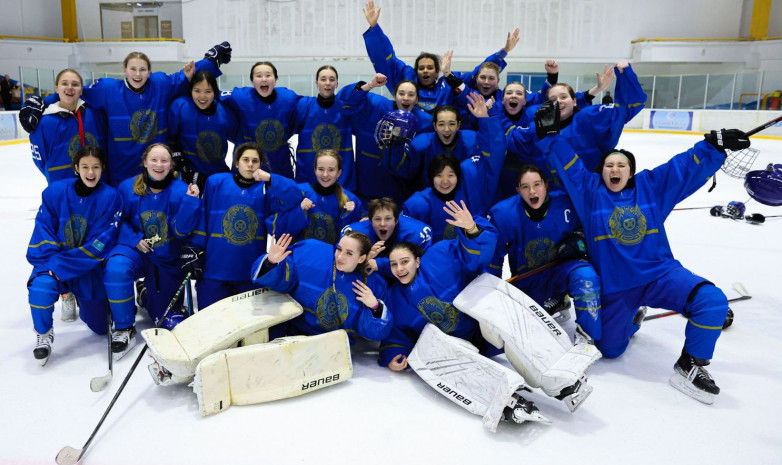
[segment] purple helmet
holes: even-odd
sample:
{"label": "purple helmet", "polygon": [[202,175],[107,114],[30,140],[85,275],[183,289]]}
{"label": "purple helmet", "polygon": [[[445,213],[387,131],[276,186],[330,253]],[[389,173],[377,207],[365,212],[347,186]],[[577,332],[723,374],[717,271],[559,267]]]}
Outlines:
{"label": "purple helmet", "polygon": [[754,199],[765,205],[774,206],[778,206],[782,205],[782,164],[769,164],[765,170],[757,170],[748,172],[745,178],[744,186],[749,195]]}
{"label": "purple helmet", "polygon": [[401,145],[412,140],[416,133],[417,129],[417,121],[415,116],[412,112],[405,110],[394,110],[385,114],[378,122],[376,126],[374,136],[378,147],[387,147],[395,145]]}
{"label": "purple helmet", "polygon": [[732,201],[728,203],[728,204],[725,210],[725,215],[730,218],[737,219],[742,219],[746,211],[745,203],[737,201]]}

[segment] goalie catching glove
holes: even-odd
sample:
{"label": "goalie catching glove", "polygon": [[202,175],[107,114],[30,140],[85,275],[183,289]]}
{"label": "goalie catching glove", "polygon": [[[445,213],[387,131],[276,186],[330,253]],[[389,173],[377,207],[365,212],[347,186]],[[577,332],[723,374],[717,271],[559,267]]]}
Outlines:
{"label": "goalie catching glove", "polygon": [[705,140],[714,146],[714,147],[723,152],[726,150],[736,151],[750,147],[749,137],[742,131],[737,129],[721,129],[719,130],[713,130],[704,135]]}

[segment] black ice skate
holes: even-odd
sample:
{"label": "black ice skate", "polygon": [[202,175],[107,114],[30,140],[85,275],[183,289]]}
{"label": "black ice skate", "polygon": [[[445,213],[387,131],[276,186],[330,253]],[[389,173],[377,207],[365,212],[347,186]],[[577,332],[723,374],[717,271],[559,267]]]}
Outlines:
{"label": "black ice skate", "polygon": [[40,334],[36,333],[37,341],[33,352],[35,359],[39,361],[42,367],[47,363],[48,359],[52,352],[52,346],[54,338],[53,327],[49,331],[44,334]]}
{"label": "black ice skate", "polygon": [[529,421],[547,423],[551,423],[551,421],[540,413],[539,409],[532,402],[527,400],[517,393],[515,393],[512,400],[503,412],[503,419],[506,421],[512,421],[520,424]]}
{"label": "black ice skate", "polygon": [[593,389],[591,385],[587,384],[587,379],[585,375],[573,385],[563,389],[558,396],[554,398],[564,401],[570,412],[574,412],[587,398],[591,393]]}
{"label": "black ice skate", "polygon": [[135,326],[130,326],[132,327],[117,330],[113,333],[112,338],[111,349],[115,360],[119,360],[133,348],[136,344],[136,331]]}
{"label": "black ice skate", "polygon": [[671,386],[691,397],[705,404],[713,404],[716,396],[721,391],[705,367],[710,361],[693,357],[683,350],[682,354],[675,364],[674,369],[675,373],[669,380]]}

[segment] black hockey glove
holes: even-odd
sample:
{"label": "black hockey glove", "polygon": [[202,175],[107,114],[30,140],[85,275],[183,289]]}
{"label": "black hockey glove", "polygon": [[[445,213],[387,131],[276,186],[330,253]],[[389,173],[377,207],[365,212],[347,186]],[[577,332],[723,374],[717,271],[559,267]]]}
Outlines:
{"label": "black hockey glove", "polygon": [[218,65],[226,64],[231,61],[231,57],[232,49],[229,42],[225,41],[219,44],[218,44],[211,48],[205,53],[204,58],[214,60]]}
{"label": "black hockey glove", "polygon": [[750,146],[750,142],[748,136],[743,131],[736,129],[722,129],[717,131],[713,130],[704,135],[705,140],[714,146],[714,147],[723,152],[727,149],[733,151],[741,150]]}
{"label": "black hockey glove", "polygon": [[174,163],[175,169],[180,172],[182,180],[188,184],[196,184],[198,187],[202,195],[203,193],[207,176],[197,171],[186,157],[180,152],[172,152],[172,160]]}
{"label": "black hockey glove", "polygon": [[550,135],[558,134],[560,126],[560,115],[558,102],[554,101],[545,101],[540,107],[535,114],[536,135],[542,140],[545,136]]}
{"label": "black hockey glove", "polygon": [[24,104],[20,110],[18,117],[21,125],[27,133],[32,133],[37,126],[42,116],[46,106],[41,96],[33,95],[24,102]]}
{"label": "black hockey glove", "polygon": [[197,248],[192,246],[183,246],[180,252],[180,266],[183,271],[191,273],[191,279],[200,279],[203,271],[203,252]]}
{"label": "black hockey glove", "polygon": [[557,259],[561,261],[568,260],[587,259],[588,257],[585,241],[585,237],[582,231],[575,231],[565,236],[556,246],[557,252]]}

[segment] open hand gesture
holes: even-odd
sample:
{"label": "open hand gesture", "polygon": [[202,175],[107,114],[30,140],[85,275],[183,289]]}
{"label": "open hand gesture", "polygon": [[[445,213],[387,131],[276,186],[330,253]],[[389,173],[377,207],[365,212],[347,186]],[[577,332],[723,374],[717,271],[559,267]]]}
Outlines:
{"label": "open hand gesture", "polygon": [[444,55],[442,61],[441,69],[443,76],[447,75],[451,73],[451,65],[453,53],[453,50],[448,50]]}
{"label": "open hand gesture", "polygon": [[452,200],[447,202],[443,209],[448,214],[454,218],[452,219],[446,218],[446,222],[452,225],[463,229],[467,231],[474,229],[476,224],[464,201],[460,201],[460,204]]}
{"label": "open hand gesture", "polygon": [[382,8],[375,9],[374,0],[369,0],[366,5],[366,6],[363,10],[366,19],[370,27],[371,28],[377,25],[378,19]]}
{"label": "open hand gesture", "polygon": [[194,61],[190,61],[190,62],[186,64],[183,66],[183,70],[189,82],[193,77],[195,73],[195,66]]}
{"label": "open hand gesture", "polygon": [[471,92],[465,96],[469,102],[467,106],[472,115],[478,118],[483,118],[488,117],[488,110],[489,108],[485,99],[483,96],[476,92]]}
{"label": "open hand gesture", "polygon": [[504,47],[505,52],[508,53],[513,50],[518,43],[520,39],[519,38],[519,28],[516,28],[513,33],[509,32],[507,36],[506,43]]}
{"label": "open hand gesture", "polygon": [[353,281],[353,290],[356,295],[357,300],[361,302],[366,306],[370,308],[374,308],[378,305],[378,301],[374,295],[371,289],[364,283],[360,280]]}
{"label": "open hand gesture", "polygon": [[271,245],[267,254],[267,261],[271,264],[276,265],[282,261],[292,253],[292,251],[286,250],[292,241],[292,236],[286,233],[281,235],[277,241],[273,236],[272,245]]}
{"label": "open hand gesture", "polygon": [[606,90],[614,79],[614,68],[606,65],[604,67],[603,73],[596,73],[597,81],[597,87],[598,93]]}
{"label": "open hand gesture", "polygon": [[385,250],[385,242],[381,240],[373,244],[370,251],[368,255],[368,259],[373,259],[375,258],[381,253]]}

